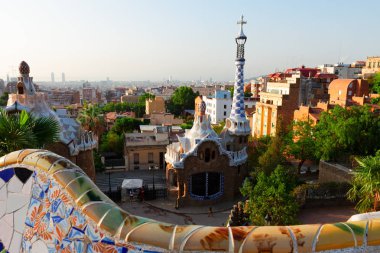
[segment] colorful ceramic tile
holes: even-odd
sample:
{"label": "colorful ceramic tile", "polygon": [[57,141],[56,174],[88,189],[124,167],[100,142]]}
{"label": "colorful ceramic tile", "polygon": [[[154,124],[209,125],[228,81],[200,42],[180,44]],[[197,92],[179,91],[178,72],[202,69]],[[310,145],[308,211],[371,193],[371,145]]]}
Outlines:
{"label": "colorful ceramic tile", "polygon": [[380,220],[370,220],[368,226],[368,234],[367,243],[369,246],[373,246],[380,245]]}
{"label": "colorful ceramic tile", "polygon": [[1,170],[0,171],[0,177],[6,184],[14,175],[14,169],[12,168],[7,168],[9,169]]}
{"label": "colorful ceramic tile", "polygon": [[129,215],[124,211],[117,207],[115,207],[106,213],[101,222],[99,225],[101,229],[103,229],[108,232],[112,235],[114,235],[118,232],[118,228],[122,225],[124,221]]}
{"label": "colorful ceramic tile", "polygon": [[17,232],[14,232],[13,235],[12,240],[8,249],[9,252],[20,252],[20,250],[22,243],[22,234]]}
{"label": "colorful ceramic tile", "polygon": [[9,181],[7,185],[8,189],[8,192],[18,193],[21,192],[23,185],[24,185],[23,182],[20,181],[18,177],[14,176],[9,180]]}
{"label": "colorful ceramic tile", "polygon": [[352,232],[342,223],[337,223],[333,224],[327,224],[323,225],[319,235],[318,240],[316,244],[316,251],[329,250],[339,249],[343,248],[354,247],[355,243]]}
{"label": "colorful ceramic tile", "polygon": [[7,211],[5,212],[9,213],[13,212],[28,204],[30,200],[30,196],[18,193],[8,193],[7,206]]}
{"label": "colorful ceramic tile", "polygon": [[27,182],[33,173],[34,172],[30,170],[25,168],[19,167],[15,167],[14,169],[16,177],[24,184]]}
{"label": "colorful ceramic tile", "polygon": [[0,201],[5,201],[7,198],[7,187],[5,184],[4,186],[0,188]]}
{"label": "colorful ceramic tile", "polygon": [[[136,228],[129,236],[127,240],[131,241],[155,246],[166,249],[169,249],[170,242],[172,235],[174,231],[174,225],[159,223],[146,223]],[[150,237],[146,234],[154,234],[155,236]]]}
{"label": "colorful ceramic tile", "polygon": [[307,253],[312,251],[313,243],[315,237],[318,231],[321,226],[320,224],[315,224],[313,225],[301,225],[289,226],[289,228],[292,232],[297,242],[297,249],[299,253]]}
{"label": "colorful ceramic tile", "polygon": [[5,215],[6,211],[6,201],[0,201],[0,219]]}
{"label": "colorful ceramic tile", "polygon": [[229,251],[229,233],[227,227],[203,227],[198,229],[191,233],[191,234],[183,248],[183,250],[188,251],[203,251],[207,250],[224,251]]}

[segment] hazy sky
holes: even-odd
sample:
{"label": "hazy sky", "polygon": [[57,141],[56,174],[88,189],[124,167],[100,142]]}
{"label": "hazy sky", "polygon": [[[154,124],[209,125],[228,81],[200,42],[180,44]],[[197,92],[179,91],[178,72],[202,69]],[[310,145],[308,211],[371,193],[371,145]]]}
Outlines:
{"label": "hazy sky", "polygon": [[31,69],[31,74],[37,81],[50,80],[50,73],[55,72],[56,80],[60,81],[62,72],[66,72],[66,80],[105,80],[107,76],[112,80],[162,80],[171,76],[179,80],[195,80],[199,79],[230,80],[234,79],[235,37],[238,31],[237,21],[242,13],[249,23],[244,28],[248,39],[246,45],[246,77],[251,77],[304,64],[310,66],[341,61],[348,63],[374,55],[380,55],[380,0],[321,0],[317,1],[301,0],[246,0],[193,0],[185,1],[153,0],[149,1],[139,0],[130,1],[120,0],[89,1],[69,0],[60,1],[46,0],[21,1],[15,0],[0,0],[0,29],[1,33],[0,52],[0,78],[5,78],[7,74],[18,73],[17,67],[21,60],[27,61]]}

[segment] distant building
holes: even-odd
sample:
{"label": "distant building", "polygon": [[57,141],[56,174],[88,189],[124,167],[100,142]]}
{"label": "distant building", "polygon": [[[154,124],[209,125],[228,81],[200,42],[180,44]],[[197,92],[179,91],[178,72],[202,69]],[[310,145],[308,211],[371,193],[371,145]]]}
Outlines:
{"label": "distant building", "polygon": [[149,167],[156,166],[161,169],[165,169],[165,161],[164,157],[166,149],[166,147],[169,143],[169,134],[165,127],[156,127],[153,133],[126,133],[125,137],[124,156],[126,168],[128,170],[148,170]]}
{"label": "distant building", "polygon": [[363,105],[364,103],[369,102],[369,86],[367,80],[355,79],[337,79],[330,83],[329,89],[330,101],[329,99],[330,104],[335,105],[339,105],[343,107],[351,106],[355,104],[359,105]]}
{"label": "distant building", "polygon": [[89,103],[99,103],[101,100],[101,92],[96,89],[97,88],[85,86],[86,87],[82,88],[82,99],[83,103],[85,101]]}
{"label": "distant building", "polygon": [[150,124],[155,125],[164,125],[168,126],[175,125],[179,125],[183,123],[184,122],[183,119],[177,118],[172,114],[170,113],[154,113],[149,115],[150,123]]}
{"label": "distant building", "polygon": [[366,63],[362,70],[362,77],[363,79],[367,79],[375,74],[375,73],[380,72],[380,56],[370,56],[372,57],[367,57]]}
{"label": "distant building", "polygon": [[221,122],[226,120],[230,114],[232,106],[232,102],[231,93],[229,90],[217,90],[211,95],[213,96],[203,96],[202,98],[203,100],[206,104],[206,115],[209,115],[210,117],[211,124],[218,124]]}
{"label": "distant building", "polygon": [[66,85],[65,74],[66,73],[62,73],[62,85]]}
{"label": "distant building", "polygon": [[51,83],[54,84],[55,82],[54,72],[51,72]]}
{"label": "distant building", "polygon": [[106,129],[109,130],[111,129],[115,122],[118,118],[134,118],[136,117],[135,112],[125,112],[121,113],[113,112],[109,112],[105,114],[104,113],[104,118],[106,125]]}
{"label": "distant building", "polygon": [[340,79],[356,79],[360,77],[362,72],[362,69],[364,65],[365,64],[360,61],[349,64],[345,64],[341,63],[335,64],[325,64],[318,66],[318,69],[320,69],[322,74],[323,73],[333,74],[335,75]]}
{"label": "distant building", "polygon": [[221,86],[219,85],[207,85],[203,86],[191,86],[191,87],[195,94],[197,92],[202,96],[213,96],[215,92],[221,89]]}
{"label": "distant building", "polygon": [[165,113],[166,111],[165,102],[163,97],[156,96],[154,99],[150,98],[145,101],[146,106],[145,113],[145,114],[150,115],[154,113]]}
{"label": "distant building", "polygon": [[74,104],[80,104],[80,92],[77,90],[64,90],[54,89],[47,92],[48,96],[48,104],[51,106],[63,106],[61,107],[68,106]]}
{"label": "distant building", "polygon": [[138,95],[123,95],[120,100],[121,102],[130,103],[138,103],[139,101],[140,96]]}

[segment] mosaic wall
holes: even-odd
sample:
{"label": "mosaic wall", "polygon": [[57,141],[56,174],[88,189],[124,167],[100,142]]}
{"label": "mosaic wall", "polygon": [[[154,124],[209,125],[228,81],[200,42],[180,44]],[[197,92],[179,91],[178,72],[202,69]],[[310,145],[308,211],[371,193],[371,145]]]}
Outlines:
{"label": "mosaic wall", "polygon": [[90,179],[75,165],[69,161],[50,152],[38,150],[25,150],[12,153],[0,159],[0,252],[158,252],[196,252],[200,251],[229,252],[380,252],[380,219],[372,219],[370,215],[365,215],[366,219],[341,223],[319,225],[321,224],[290,226],[250,227],[230,227],[180,226],[162,223],[129,214],[122,210],[100,191]]}

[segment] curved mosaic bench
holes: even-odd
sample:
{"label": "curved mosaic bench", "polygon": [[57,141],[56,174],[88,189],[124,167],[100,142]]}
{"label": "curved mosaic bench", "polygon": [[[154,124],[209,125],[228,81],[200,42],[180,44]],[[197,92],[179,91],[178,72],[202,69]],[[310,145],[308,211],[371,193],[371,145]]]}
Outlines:
{"label": "curved mosaic bench", "polygon": [[97,188],[81,169],[67,159],[45,150],[23,150],[8,154],[0,159],[0,252],[3,247],[10,252],[161,252],[204,251],[227,252],[380,252],[380,219],[370,219],[367,214],[365,221],[357,217],[355,221],[332,224],[299,225],[295,226],[233,227],[184,226],[168,224],[132,215],[122,210]]}

